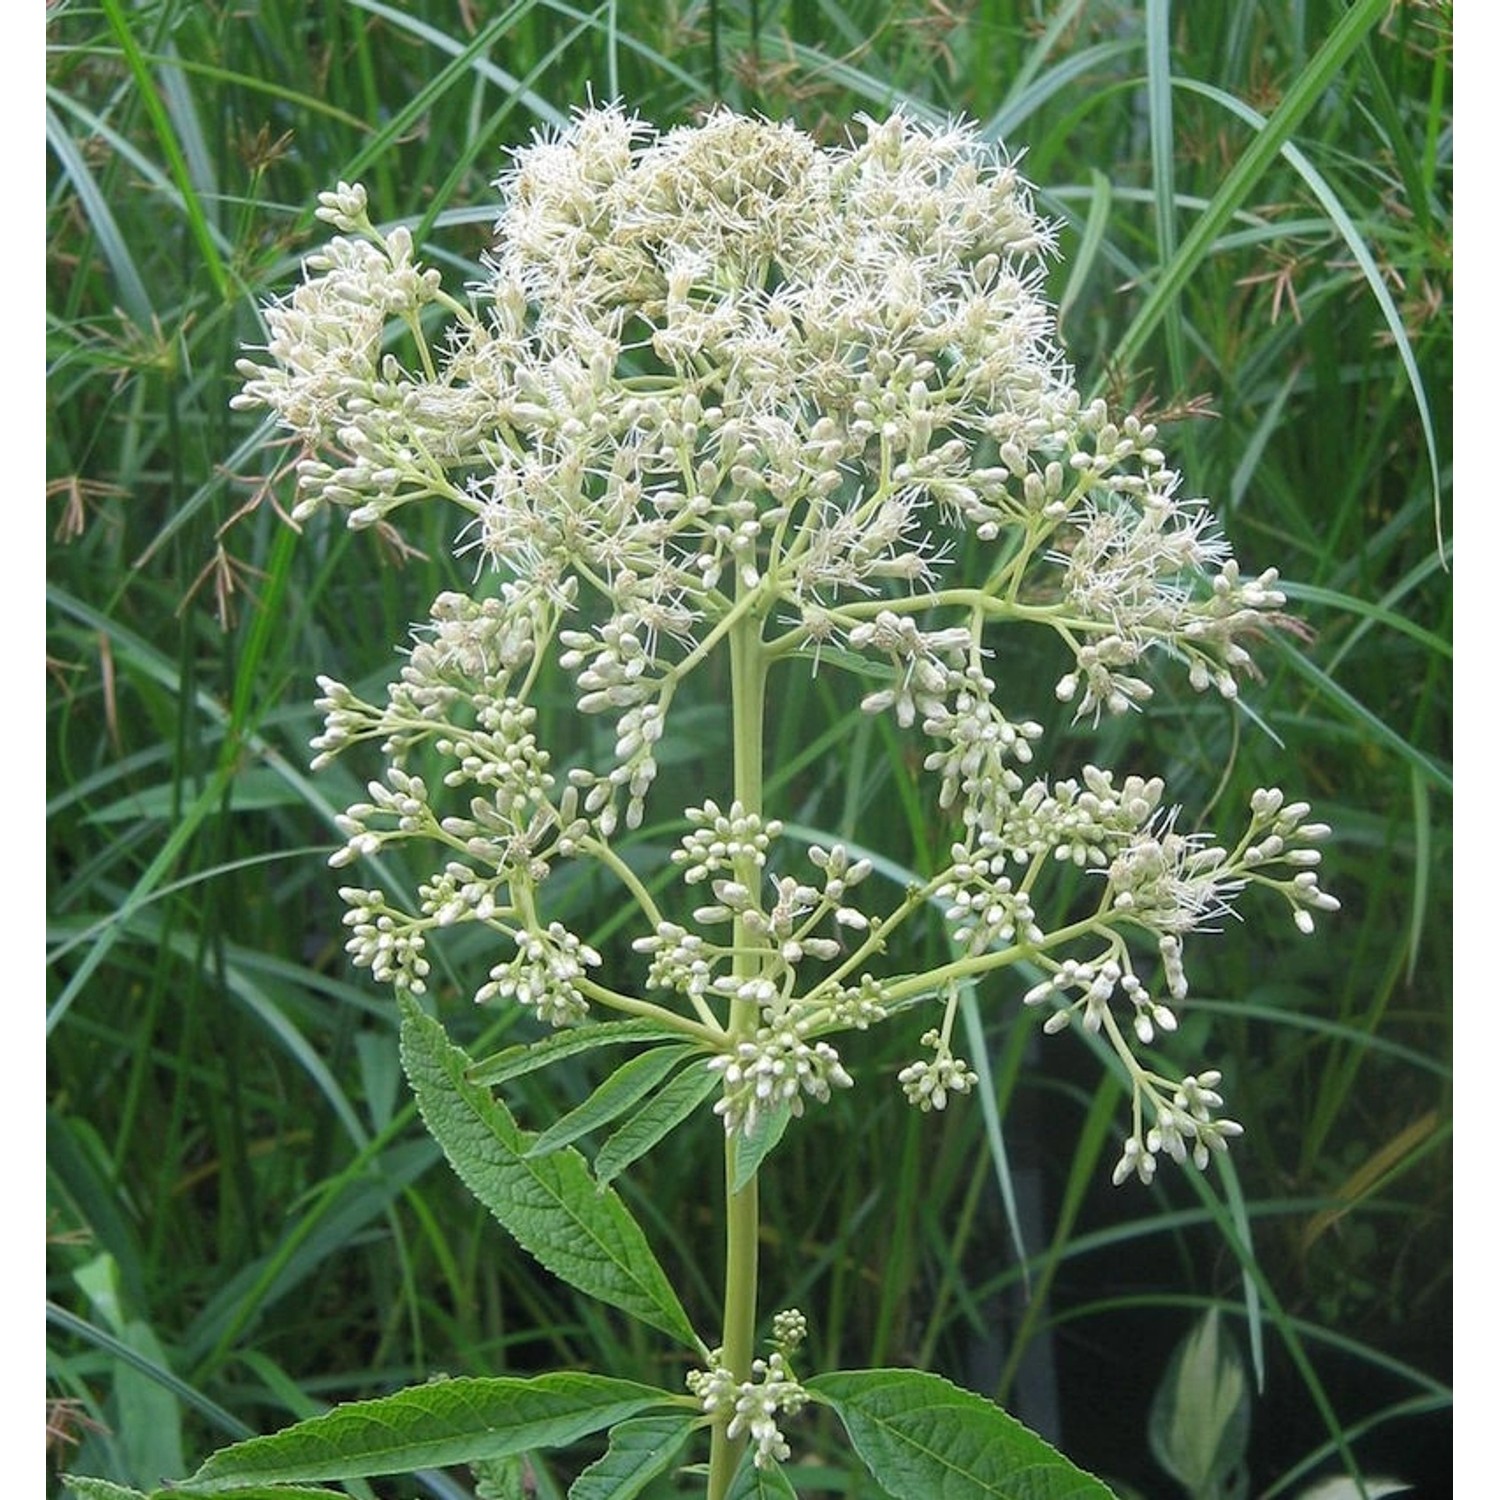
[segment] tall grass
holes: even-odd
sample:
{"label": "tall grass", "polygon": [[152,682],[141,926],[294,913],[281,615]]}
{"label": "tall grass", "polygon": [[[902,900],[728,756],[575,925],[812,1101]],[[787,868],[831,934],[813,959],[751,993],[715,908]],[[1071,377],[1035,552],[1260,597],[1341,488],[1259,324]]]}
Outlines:
{"label": "tall grass", "polygon": [[[286,524],[285,451],[228,407],[236,353],[313,242],[315,192],[359,177],[379,218],[406,221],[444,274],[477,273],[505,149],[592,97],[617,96],[663,125],[719,99],[834,135],[857,110],[968,114],[1012,146],[1063,232],[1054,292],[1082,383],[1156,415],[1194,491],[1211,496],[1247,565],[1282,567],[1308,641],[1267,647],[1245,711],[1170,695],[1129,726],[1131,761],[1166,772],[1185,805],[1230,808],[1270,781],[1305,790],[1337,832],[1328,881],[1345,906],[1312,940],[1230,928],[1214,942],[1181,1038],[1184,1057],[1212,1052],[1248,1131],[1231,1177],[1122,1193],[1103,1186],[1122,1114],[1119,1085],[1073,1044],[1042,1040],[1008,992],[976,996],[989,1099],[933,1124],[872,1081],[910,1051],[911,1036],[872,1042],[868,1085],[789,1140],[769,1181],[767,1274],[777,1299],[819,1309],[811,1363],[920,1362],[995,1394],[1106,1477],[1160,1493],[1144,1435],[1151,1389],[1198,1308],[1221,1306],[1262,1373],[1250,1453],[1256,1494],[1292,1493],[1298,1466],[1395,1472],[1440,1487],[1449,1434],[1451,851],[1451,6],[1422,4],[936,0],[437,3],[62,0],[48,18],[48,966],[49,1410],[68,1466],[138,1484],[180,1472],[222,1439],[425,1374],[596,1360],[626,1374],[651,1352],[518,1260],[461,1196],[415,1123],[395,1062],[392,1010],[346,967],[325,851],[353,780],[305,774],[313,672],[376,681],[434,591],[457,582],[438,516],[377,539]],[[932,832],[884,732],[823,681],[788,689],[769,755],[788,822],[925,861]],[[715,1142],[707,1127],[626,1186],[700,1308],[713,1302]],[[689,785],[723,748],[707,704],[673,774]],[[1059,720],[1047,740],[1073,764],[1101,752]],[[1006,663],[1043,714],[1047,662]],[[513,1021],[450,1011],[483,1048]],[[589,1077],[562,1074],[568,1100],[522,1099],[535,1117],[584,1096]],[[580,886],[578,928],[619,943]]]}

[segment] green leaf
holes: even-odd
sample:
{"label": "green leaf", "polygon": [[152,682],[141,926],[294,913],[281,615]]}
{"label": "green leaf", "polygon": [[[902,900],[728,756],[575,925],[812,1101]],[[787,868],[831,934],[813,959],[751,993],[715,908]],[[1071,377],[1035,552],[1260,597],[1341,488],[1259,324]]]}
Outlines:
{"label": "green leaf", "polygon": [[530,1463],[525,1456],[512,1454],[498,1459],[474,1460],[470,1465],[476,1500],[529,1500]]}
{"label": "green leaf", "polygon": [[[317,1485],[305,1484],[254,1483],[243,1486],[236,1484],[232,1491],[235,1500],[350,1500],[345,1489],[332,1489]],[[147,1500],[182,1500],[194,1493],[186,1481],[179,1485],[172,1485],[152,1492]]]}
{"label": "green leaf", "polygon": [[582,1103],[540,1134],[528,1153],[533,1158],[549,1154],[617,1118],[651,1092],[694,1049],[684,1046],[654,1048],[621,1064]]}
{"label": "green leaf", "polygon": [[668,1083],[604,1143],[594,1161],[595,1176],[601,1185],[606,1185],[689,1117],[720,1084],[719,1076],[701,1065],[690,1065]]}
{"label": "green leaf", "polygon": [[735,1167],[731,1191],[739,1193],[755,1174],[764,1160],[781,1140],[791,1117],[790,1104],[783,1102],[768,1110],[760,1112],[752,1129],[739,1139],[735,1156]]}
{"label": "green leaf", "polygon": [[61,1478],[64,1487],[81,1500],[148,1500],[144,1493],[135,1489],[103,1479],[86,1476],[76,1476],[64,1474]]}
{"label": "green leaf", "polygon": [[681,1032],[645,1018],[621,1021],[593,1023],[557,1032],[536,1041],[507,1048],[473,1065],[469,1074],[471,1082],[495,1085],[529,1073],[556,1062],[603,1046],[637,1042],[681,1039]]}
{"label": "green leaf", "polygon": [[1414,1487],[1398,1480],[1383,1478],[1365,1478],[1359,1482],[1347,1476],[1334,1476],[1298,1492],[1295,1500],[1381,1500],[1387,1496],[1409,1492]]}
{"label": "green leaf", "polygon": [[984,1500],[1111,1500],[1103,1483],[1080,1470],[998,1406],[935,1375],[908,1370],[888,1369],[827,1374],[805,1383],[812,1397],[837,1411],[858,1454],[876,1480],[897,1500]]}
{"label": "green leaf", "polygon": [[774,1465],[763,1469],[757,1467],[747,1452],[732,1482],[726,1500],[797,1500],[796,1492],[780,1466]]}
{"label": "green leaf", "polygon": [[702,1347],[680,1302],[640,1228],[614,1190],[600,1192],[582,1157],[568,1149],[537,1160],[526,1157],[535,1137],[519,1128],[503,1104],[469,1078],[471,1063],[466,1053],[449,1042],[443,1027],[408,998],[402,1003],[401,1054],[424,1120],[462,1181],[518,1242],[547,1269],[584,1293],[618,1308],[694,1348]]}
{"label": "green leaf", "polygon": [[1329,84],[1368,32],[1379,23],[1387,8],[1386,0],[1354,0],[1312,58],[1291,83],[1261,130],[1225,175],[1219,189],[1183,239],[1125,331],[1115,341],[1112,360],[1120,368],[1128,368],[1199,264],[1211,253],[1217,237],[1253,191],[1301,120],[1324,98]]}
{"label": "green leaf", "polygon": [[559,1371],[537,1377],[463,1377],[436,1381],[371,1400],[349,1403],[271,1435],[250,1439],[214,1453],[176,1492],[180,1495],[238,1490],[251,1486],[366,1477],[492,1459],[538,1447],[559,1446],[676,1398],[652,1387],[604,1376]]}
{"label": "green leaf", "polygon": [[619,1423],[612,1429],[607,1452],[582,1472],[568,1491],[569,1500],[634,1500],[652,1479],[664,1473],[671,1467],[699,1420],[696,1415],[685,1413],[644,1418]]}
{"label": "green leaf", "polygon": [[[246,1486],[236,1485],[233,1490],[234,1500],[348,1500],[347,1490],[332,1489],[317,1485],[257,1483]],[[153,1491],[148,1500],[179,1500],[185,1494],[192,1494],[184,1486],[174,1485],[160,1490]]]}
{"label": "green leaf", "polygon": [[[167,1485],[144,1492],[102,1479],[63,1475],[62,1484],[80,1500],[178,1500],[194,1492],[184,1485]],[[347,1492],[313,1485],[254,1484],[234,1487],[234,1500],[348,1500]]]}
{"label": "green leaf", "polygon": [[1157,1462],[1192,1494],[1218,1493],[1243,1462],[1248,1446],[1250,1422],[1249,1382],[1243,1360],[1234,1341],[1222,1333],[1219,1310],[1215,1307],[1202,1317],[1174,1352],[1151,1404],[1148,1426],[1149,1446]]}
{"label": "green leaf", "polygon": [[74,1271],[74,1278],[98,1314],[110,1326],[118,1341],[141,1358],[139,1362],[117,1359],[111,1362],[114,1409],[127,1475],[136,1480],[149,1482],[164,1475],[180,1473],[184,1465],[181,1431],[181,1407],[171,1387],[153,1376],[154,1369],[168,1370],[167,1356],[153,1330],[145,1322],[129,1316],[123,1301],[119,1270],[113,1256],[105,1251]]}

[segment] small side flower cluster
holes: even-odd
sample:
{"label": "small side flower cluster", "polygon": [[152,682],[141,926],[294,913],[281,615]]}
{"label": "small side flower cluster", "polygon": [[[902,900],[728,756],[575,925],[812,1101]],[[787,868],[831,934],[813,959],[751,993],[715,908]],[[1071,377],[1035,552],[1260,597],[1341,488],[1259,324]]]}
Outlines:
{"label": "small side flower cluster", "polygon": [[[264,358],[242,360],[238,407],[268,409],[299,445],[297,521],[333,507],[355,528],[391,526],[403,507],[436,501],[455,509],[454,550],[474,567],[472,592],[439,595],[383,705],[323,678],[315,766],[367,744],[387,763],[341,820],[340,867],[404,842],[440,851],[410,913],[376,890],[347,889],[350,955],[381,979],[420,992],[435,931],[479,923],[502,951],[476,998],[520,1003],[554,1026],[580,1024],[596,1006],[673,1023],[713,1055],[725,1128],[736,1132],[852,1082],[830,1037],[938,996],[946,1012],[898,1083],[923,1110],[973,1089],[974,1072],[948,1048],[958,988],[1025,962],[1043,973],[1027,1002],[1051,1007],[1048,1031],[1078,1023],[1109,1038],[1136,1090],[1125,1175],[1147,1177],[1158,1154],[1201,1163],[1230,1136],[1212,1071],[1170,1079],[1136,1056],[1172,1030],[1187,992],[1186,940],[1225,922],[1251,887],[1276,892],[1304,933],[1337,904],[1316,880],[1323,826],[1275,789],[1256,793],[1247,830],[1234,845],[1190,829],[1160,780],[1088,766],[1074,779],[1037,774],[1040,724],[1002,696],[994,635],[1049,631],[1069,655],[1054,692],[1086,724],[1146,706],[1157,666],[1181,669],[1190,688],[1235,699],[1256,638],[1284,623],[1276,570],[1243,571],[1203,501],[1185,496],[1150,423],[1083,400],[1060,350],[1042,284],[1054,237],[1010,157],[968,124],[860,118],[844,143],[826,147],[793,127],[715,110],[698,124],[660,133],[611,105],[523,148],[501,178],[493,250],[460,299],[418,260],[409,230],[375,225],[363,187],[340,183],[318,208],[337,235],[306,262],[303,284],[267,311]],[[879,900],[874,858],[831,840],[791,874],[772,862],[781,827],[760,805],[762,778],[735,779],[743,800],[688,809],[669,901],[619,848],[643,824],[676,708],[711,657],[728,651],[740,684],[801,664],[857,674],[864,711],[915,737],[950,857],[928,880]],[[547,900],[560,862],[588,860],[618,882],[639,914],[648,999],[610,988],[599,951]],[[934,907],[943,912],[954,960],[931,974],[881,973],[896,930]],[[600,752],[543,742],[536,689],[562,675],[581,714],[607,725]],[[1098,906],[1084,918],[1049,916],[1048,872],[1062,862],[1097,879]]]}
{"label": "small side flower cluster", "polygon": [[[1085,773],[1086,793],[1070,788],[1066,801],[1072,812],[1068,842],[1052,851],[1102,876],[1104,884],[1089,957],[1038,955],[1050,976],[1026,993],[1025,1004],[1053,1006],[1043,1029],[1055,1033],[1078,1021],[1087,1032],[1104,1032],[1123,1064],[1134,1088],[1133,1127],[1115,1175],[1116,1183],[1134,1174],[1149,1183],[1160,1151],[1181,1164],[1190,1157],[1200,1169],[1242,1129],[1237,1122],[1212,1116],[1221,1105],[1218,1070],[1172,1080],[1141,1064],[1132,1042],[1145,1046],[1178,1028],[1176,1007],[1189,996],[1183,957],[1184,938],[1236,914],[1235,899],[1251,884],[1277,890],[1291,907],[1299,930],[1312,931],[1312,912],[1338,910],[1338,901],[1318,887],[1317,871],[1328,826],[1306,822],[1307,804],[1287,803],[1279,791],[1262,789],[1253,794],[1248,829],[1233,852],[1175,830],[1177,810],[1160,810],[1161,784],[1128,781],[1118,797],[1107,774],[1090,767]],[[1140,978],[1126,939],[1134,933],[1155,942],[1159,989]],[[1121,1028],[1113,1008],[1118,1000],[1129,1010],[1131,1037]]]}
{"label": "small side flower cluster", "polygon": [[791,1369],[790,1361],[806,1335],[806,1320],[800,1312],[791,1309],[777,1314],[773,1322],[773,1350],[767,1358],[752,1362],[752,1379],[737,1383],[722,1362],[722,1350],[711,1351],[708,1369],[691,1371],[685,1379],[689,1390],[699,1401],[705,1414],[716,1418],[729,1411],[727,1435],[731,1440],[746,1435],[752,1445],[752,1463],[763,1470],[790,1458],[791,1449],[780,1430],[778,1418],[797,1415],[809,1397]]}
{"label": "small side flower cluster", "polygon": [[1134,1176],[1148,1186],[1154,1178],[1157,1154],[1163,1152],[1181,1165],[1191,1152],[1193,1162],[1201,1170],[1206,1168],[1213,1152],[1226,1152],[1229,1140],[1243,1133],[1243,1126],[1229,1118],[1214,1118],[1212,1111],[1222,1106],[1223,1099],[1216,1091],[1222,1075],[1216,1071],[1186,1077],[1171,1088],[1170,1100],[1156,1092],[1154,1085],[1166,1084],[1166,1080],[1152,1078],[1147,1081],[1155,1111],[1155,1121],[1145,1135],[1141,1133],[1139,1116],[1111,1176],[1117,1186]]}
{"label": "small side flower cluster", "polygon": [[[633,946],[651,959],[647,986],[675,990],[693,999],[713,997],[752,1006],[758,1021],[751,1033],[731,1042],[708,1065],[723,1078],[723,1092],[715,1108],[729,1133],[752,1132],[763,1113],[783,1107],[800,1116],[806,1098],[825,1103],[834,1088],[852,1087],[853,1080],[822,1033],[868,1025],[884,1016],[879,986],[867,973],[852,991],[841,982],[850,968],[842,934],[867,935],[873,923],[853,902],[851,893],[873,873],[871,861],[853,858],[843,845],[809,847],[808,858],[821,884],[766,872],[781,826],[732,803],[727,811],[710,802],[686,812],[691,828],[671,857],[688,889],[707,885],[713,900],[691,912],[697,932],[665,920]],[[713,928],[732,928],[720,938],[707,935]]]}
{"label": "small side flower cluster", "polygon": [[934,1061],[918,1060],[900,1071],[898,1078],[909,1102],[926,1112],[945,1109],[949,1094],[967,1094],[978,1081],[978,1077],[964,1060],[952,1054],[946,1036],[935,1029],[923,1034],[921,1044],[934,1050]]}
{"label": "small side flower cluster", "polygon": [[514,934],[516,957],[491,969],[488,982],[474,996],[479,1004],[495,998],[512,999],[533,1009],[540,1019],[558,1028],[581,1021],[589,1006],[578,982],[588,967],[597,967],[603,962],[598,952],[554,920],[543,930],[523,930]]}

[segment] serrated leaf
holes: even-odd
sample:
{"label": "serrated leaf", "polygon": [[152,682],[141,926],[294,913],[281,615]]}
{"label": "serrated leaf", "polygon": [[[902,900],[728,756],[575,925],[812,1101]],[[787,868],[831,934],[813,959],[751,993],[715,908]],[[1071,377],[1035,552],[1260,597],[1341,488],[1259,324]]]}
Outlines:
{"label": "serrated leaf", "polygon": [[[234,1500],[349,1500],[345,1489],[331,1489],[314,1485],[286,1484],[256,1484],[245,1486],[236,1485],[232,1491]],[[175,1485],[152,1493],[148,1500],[181,1500],[192,1495],[192,1491],[183,1485]]]}
{"label": "serrated leaf", "polygon": [[471,1461],[470,1466],[476,1500],[529,1500],[530,1463],[523,1455],[508,1455],[503,1458]]}
{"label": "serrated leaf", "polygon": [[[349,1500],[345,1489],[332,1489],[309,1484],[253,1483],[246,1485],[235,1484],[232,1491],[234,1500]],[[187,1480],[180,1484],[152,1492],[148,1500],[190,1500],[195,1493]],[[217,1488],[209,1493],[217,1494]]]}
{"label": "serrated leaf", "polygon": [[533,1158],[548,1154],[615,1120],[652,1091],[693,1049],[686,1046],[657,1047],[621,1064],[583,1102],[541,1133],[527,1153]]}
{"label": "serrated leaf", "polygon": [[130,1487],[99,1478],[64,1474],[61,1478],[62,1485],[80,1500],[147,1500],[145,1493]]}
{"label": "serrated leaf", "polygon": [[689,1066],[671,1080],[630,1119],[614,1132],[599,1150],[594,1162],[594,1171],[599,1184],[606,1185],[630,1165],[651,1150],[668,1134],[687,1119],[719,1085],[719,1076],[700,1064]]}
{"label": "serrated leaf", "polygon": [[1222,1331],[1218,1308],[1213,1308],[1198,1322],[1174,1352],[1152,1402],[1148,1423],[1149,1445],[1158,1463],[1193,1495],[1220,1488],[1244,1461],[1249,1441],[1250,1413],[1249,1381],[1238,1347]]}
{"label": "serrated leaf", "polygon": [[370,1400],[348,1403],[275,1434],[250,1439],[214,1453],[175,1493],[186,1496],[235,1490],[239,1500],[247,1487],[392,1474],[501,1457],[533,1448],[559,1446],[674,1399],[670,1394],[635,1382],[582,1373],[560,1372],[536,1377],[463,1377],[436,1381]]}
{"label": "serrated leaf", "polygon": [[784,1102],[772,1108],[760,1112],[752,1129],[739,1138],[735,1155],[735,1169],[731,1188],[731,1192],[740,1192],[755,1174],[764,1160],[781,1140],[791,1117],[790,1105]]}
{"label": "serrated leaf", "polygon": [[622,1021],[594,1022],[557,1032],[534,1041],[513,1046],[472,1064],[469,1077],[473,1082],[494,1085],[522,1076],[557,1062],[601,1047],[635,1042],[680,1041],[683,1033],[653,1021],[638,1018]]}
{"label": "serrated leaf", "polygon": [[[106,1480],[83,1476],[63,1475],[62,1485],[80,1500],[178,1500],[193,1492],[180,1485],[168,1485],[145,1492]],[[234,1488],[234,1500],[348,1500],[348,1492],[310,1485],[280,1485],[253,1484]]]}
{"label": "serrated leaf", "polygon": [[623,1421],[611,1430],[607,1452],[581,1473],[568,1490],[569,1500],[634,1500],[651,1480],[669,1470],[700,1419],[694,1414],[685,1413]]}
{"label": "serrated leaf", "polygon": [[731,1484],[726,1500],[797,1500],[796,1492],[781,1468],[775,1465],[762,1469],[755,1466],[748,1451]]}
{"label": "serrated leaf", "polygon": [[408,999],[402,1005],[401,1056],[426,1125],[467,1187],[519,1243],[548,1270],[584,1293],[618,1308],[694,1348],[701,1347],[683,1307],[634,1218],[613,1190],[600,1191],[582,1158],[570,1148],[536,1160],[526,1158],[535,1136],[520,1129],[499,1099],[469,1079],[470,1058],[449,1041],[443,1027]]}
{"label": "serrated leaf", "polygon": [[887,1369],[827,1374],[805,1382],[812,1397],[837,1411],[861,1460],[886,1492],[899,1500],[1097,1500],[1111,1500],[1104,1484],[1067,1461],[1042,1439],[989,1400],[934,1375],[910,1370]]}

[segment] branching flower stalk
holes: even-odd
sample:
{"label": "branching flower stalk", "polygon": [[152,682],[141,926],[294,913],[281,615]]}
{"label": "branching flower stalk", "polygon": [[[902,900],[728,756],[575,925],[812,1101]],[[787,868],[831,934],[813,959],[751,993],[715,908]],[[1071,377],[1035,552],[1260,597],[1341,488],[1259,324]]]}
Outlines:
{"label": "branching flower stalk", "polygon": [[[419,996],[441,930],[478,923],[498,955],[474,998],[526,1006],[551,1027],[580,1027],[611,1013],[669,1027],[718,1076],[725,1141],[728,1255],[722,1344],[692,1386],[713,1426],[709,1495],[721,1500],[747,1441],[761,1464],[786,1454],[775,1418],[800,1404],[787,1365],[755,1360],[758,1154],[787,1118],[853,1084],[832,1039],[920,1004],[941,1009],[898,1084],[925,1111],[972,1090],[976,1075],[950,1044],[960,989],[1023,963],[1045,976],[1024,994],[1051,1033],[1076,1024],[1107,1039],[1133,1091],[1131,1125],[1113,1178],[1150,1182],[1162,1155],[1203,1168],[1241,1129],[1222,1113],[1217,1070],[1173,1077],[1142,1057],[1187,999],[1186,940],[1223,922],[1249,886],[1280,895],[1303,932],[1337,903],[1316,882],[1324,826],[1276,789],[1259,791],[1231,848],[1187,827],[1161,780],[1088,766],[1075,778],[1035,770],[1042,728],[998,693],[1022,627],[1054,633],[1069,655],[1055,693],[1086,724],[1148,707],[1154,662],[1229,700],[1251,663],[1246,643],[1283,622],[1276,571],[1244,575],[1203,502],[1184,498],[1149,424],[1082,400],[1059,350],[1041,276],[1054,241],[1010,159],[967,126],[861,119],[848,144],[827,149],[791,127],[716,111],[697,126],[659,133],[611,106],[523,149],[499,184],[501,206],[485,278],[456,298],[417,260],[406,229],[377,230],[358,185],[323,194],[320,213],[338,232],[288,299],[268,309],[266,359],[242,361],[242,407],[269,408],[299,443],[297,521],[336,508],[354,528],[388,527],[401,507],[443,500],[461,511],[454,549],[474,566],[473,591],[438,596],[383,704],[323,678],[316,766],[371,742],[385,768],[342,819],[341,867],[400,842],[425,844],[441,861],[408,911],[379,889],[346,888],[349,954],[378,979]],[[948,831],[946,863],[903,890],[874,878],[871,861],[837,842],[795,858],[765,800],[764,717],[773,676],[798,668],[857,676],[864,709],[914,736]],[[622,855],[652,793],[675,702],[700,669],[727,654],[733,763],[729,785],[684,812],[675,889],[661,893]],[[570,860],[605,871],[634,910],[644,981],[637,993],[555,915],[551,876]],[[600,761],[539,743],[534,692],[549,659],[573,678],[578,714],[612,724],[612,752]],[[953,956],[928,972],[890,972],[893,938],[941,909]],[[1093,909],[1050,917],[1059,865],[1087,872]]]}

